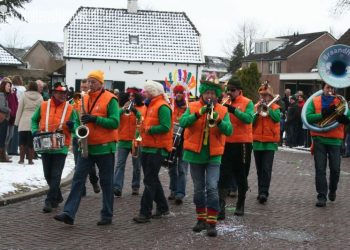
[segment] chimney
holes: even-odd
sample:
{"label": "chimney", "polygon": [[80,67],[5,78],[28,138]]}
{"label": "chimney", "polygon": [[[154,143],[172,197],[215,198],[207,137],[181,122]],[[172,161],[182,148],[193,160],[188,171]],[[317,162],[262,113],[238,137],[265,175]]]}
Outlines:
{"label": "chimney", "polygon": [[127,8],[129,13],[137,13],[138,9],[138,7],[137,0],[128,0],[128,4]]}

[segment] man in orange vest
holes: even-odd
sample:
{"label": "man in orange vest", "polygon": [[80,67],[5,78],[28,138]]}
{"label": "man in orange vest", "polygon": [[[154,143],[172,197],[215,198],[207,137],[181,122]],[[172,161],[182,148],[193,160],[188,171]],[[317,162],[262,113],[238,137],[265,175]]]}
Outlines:
{"label": "man in orange vest", "polygon": [[243,216],[246,193],[248,189],[248,178],[250,167],[253,137],[252,132],[252,126],[254,110],[254,105],[251,100],[243,96],[240,78],[233,77],[228,81],[226,89],[228,101],[223,105],[227,107],[230,114],[230,119],[235,131],[231,136],[226,137],[225,150],[222,158],[222,162],[220,172],[219,188],[220,210],[218,217],[218,219],[225,219],[225,213],[226,197],[228,193],[232,179],[234,177],[238,187],[238,198],[234,214],[238,216]]}
{"label": "man in orange vest", "polygon": [[42,102],[40,107],[37,108],[32,117],[32,130],[33,136],[40,136],[40,133],[58,132],[63,133],[65,137],[64,146],[56,149],[54,148],[42,151],[42,159],[44,175],[49,188],[43,209],[44,214],[52,212],[52,208],[56,208],[63,200],[62,194],[60,188],[61,177],[68,151],[68,148],[71,141],[71,133],[79,125],[78,117],[72,106],[66,101],[67,97],[67,87],[62,83],[54,83],[52,91],[52,97],[47,101]]}
{"label": "man in orange vest", "polygon": [[[315,168],[316,176],[315,180],[316,184],[317,198],[316,207],[325,207],[327,200],[327,192],[329,201],[335,201],[337,188],[340,174],[341,152],[341,147],[344,136],[344,125],[350,123],[349,116],[350,118],[350,110],[347,114],[343,114],[336,119],[340,124],[339,126],[328,131],[322,132],[311,131],[311,135],[313,140]],[[333,114],[340,101],[335,95],[335,91],[333,87],[324,83],[322,86],[323,91],[322,95],[314,97],[312,101],[307,107],[306,116],[308,123],[313,124],[317,123]],[[329,180],[329,186],[328,188],[326,175],[327,161],[327,157],[329,160],[330,175]]]}
{"label": "man in orange vest", "polygon": [[[140,148],[135,148],[136,139],[138,135],[137,126],[140,127],[142,120],[146,113],[146,106],[143,104],[142,97],[137,88],[133,87],[134,88],[127,88],[127,93],[119,93],[119,102],[121,107],[123,107],[120,113],[120,124],[118,133],[119,137],[117,155],[117,162],[114,177],[113,192],[116,197],[121,197],[124,181],[125,166],[129,153],[133,154],[132,157],[133,172],[132,183],[132,195],[138,195],[139,193],[141,172],[140,152]],[[136,149],[136,153],[132,151]]]}
{"label": "man in orange vest", "polygon": [[[151,218],[160,218],[169,214],[169,207],[165,197],[162,185],[159,179],[159,172],[164,159],[172,149],[172,111],[168,99],[165,94],[163,85],[154,81],[148,80],[144,86],[144,94],[146,98],[145,103],[147,109],[141,131],[142,141],[142,151],[141,160],[144,176],[144,190],[141,201],[141,207],[138,216],[134,217],[133,220],[138,223],[142,223],[149,222]],[[156,211],[152,216],[153,200],[156,204]]]}
{"label": "man in orange vest", "polygon": [[267,200],[269,195],[269,190],[271,178],[274,154],[278,149],[278,144],[280,140],[280,106],[273,102],[269,107],[267,107],[274,97],[273,90],[271,86],[266,82],[259,87],[258,91],[261,100],[255,105],[255,110],[256,112],[254,116],[253,127],[253,148],[258,180],[258,196],[257,198],[260,204],[264,204]]}
{"label": "man in orange vest", "polygon": [[214,237],[217,235],[216,225],[219,208],[218,186],[221,159],[224,149],[226,136],[232,135],[232,127],[227,109],[216,101],[222,95],[222,89],[217,78],[211,77],[206,80],[201,82],[199,90],[201,96],[199,101],[189,103],[189,107],[180,119],[180,126],[185,128],[184,139],[184,151],[183,160],[190,162],[190,170],[194,186],[194,202],[196,207],[197,217],[197,222],[193,229],[195,233],[207,229],[207,235]]}
{"label": "man in orange vest", "polygon": [[[170,200],[175,200],[175,204],[180,205],[183,203],[183,199],[186,194],[186,184],[188,168],[188,163],[182,159],[183,152],[183,137],[182,139],[176,150],[176,154],[174,160],[173,166],[170,166],[169,170],[169,174],[170,180],[169,188],[171,192],[168,198]],[[173,106],[173,121],[178,124],[181,117],[187,108],[186,94],[186,90],[184,86],[177,84],[172,90],[174,95]],[[184,135],[182,133],[181,138]],[[178,131],[174,131],[175,133]]]}
{"label": "man in orange vest", "polygon": [[74,174],[70,193],[63,210],[63,213],[56,215],[54,218],[59,221],[72,225],[81,200],[82,195],[87,176],[92,166],[96,164],[99,169],[100,182],[102,191],[102,201],[103,207],[100,214],[101,218],[96,225],[108,225],[112,223],[113,211],[113,202],[114,198],[112,189],[113,185],[114,157],[116,150],[116,135],[119,124],[119,109],[118,102],[113,94],[103,88],[104,82],[104,72],[97,70],[89,73],[87,78],[90,90],[88,94],[83,96],[83,101],[86,113],[81,115],[81,121],[89,128],[89,133],[87,138],[88,150],[88,155],[86,159],[81,155],[78,159],[76,169]]}

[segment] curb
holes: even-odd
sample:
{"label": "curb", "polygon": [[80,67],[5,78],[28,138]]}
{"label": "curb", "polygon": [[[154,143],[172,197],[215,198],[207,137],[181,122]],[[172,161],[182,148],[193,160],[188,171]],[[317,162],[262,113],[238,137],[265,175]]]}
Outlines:
{"label": "curb", "polygon": [[[36,197],[41,196],[47,193],[49,189],[48,186],[46,186],[29,192],[18,194],[13,195],[8,197],[0,198],[0,206],[5,206],[11,204],[29,199]],[[61,180],[61,182],[60,186],[63,187],[64,187],[70,184],[72,180],[74,173],[74,171],[72,171],[67,177]]]}

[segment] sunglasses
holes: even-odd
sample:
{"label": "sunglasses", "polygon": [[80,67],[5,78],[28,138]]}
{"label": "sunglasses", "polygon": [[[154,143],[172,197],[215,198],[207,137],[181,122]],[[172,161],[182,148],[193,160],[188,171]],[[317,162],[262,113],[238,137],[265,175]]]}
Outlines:
{"label": "sunglasses", "polygon": [[234,92],[238,89],[234,88],[229,88],[225,91],[228,92]]}

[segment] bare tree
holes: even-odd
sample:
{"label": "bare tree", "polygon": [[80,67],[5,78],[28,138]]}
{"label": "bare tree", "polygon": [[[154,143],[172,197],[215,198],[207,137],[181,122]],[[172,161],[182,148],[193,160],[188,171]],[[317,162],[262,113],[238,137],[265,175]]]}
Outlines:
{"label": "bare tree", "polygon": [[18,9],[24,8],[23,4],[31,2],[31,0],[3,0],[1,1],[0,2],[0,23],[4,22],[5,23],[6,23],[8,18],[13,18],[18,19],[22,21],[25,21],[25,19],[22,15],[22,14],[18,12]]}
{"label": "bare tree", "polygon": [[337,13],[341,14],[342,13],[350,10],[350,0],[337,0],[336,4],[334,8],[334,12]]}
{"label": "bare tree", "polygon": [[21,33],[19,29],[16,29],[15,31],[14,29],[12,33],[7,33],[4,39],[4,46],[8,48],[22,48],[24,43],[24,37],[20,35]]}

